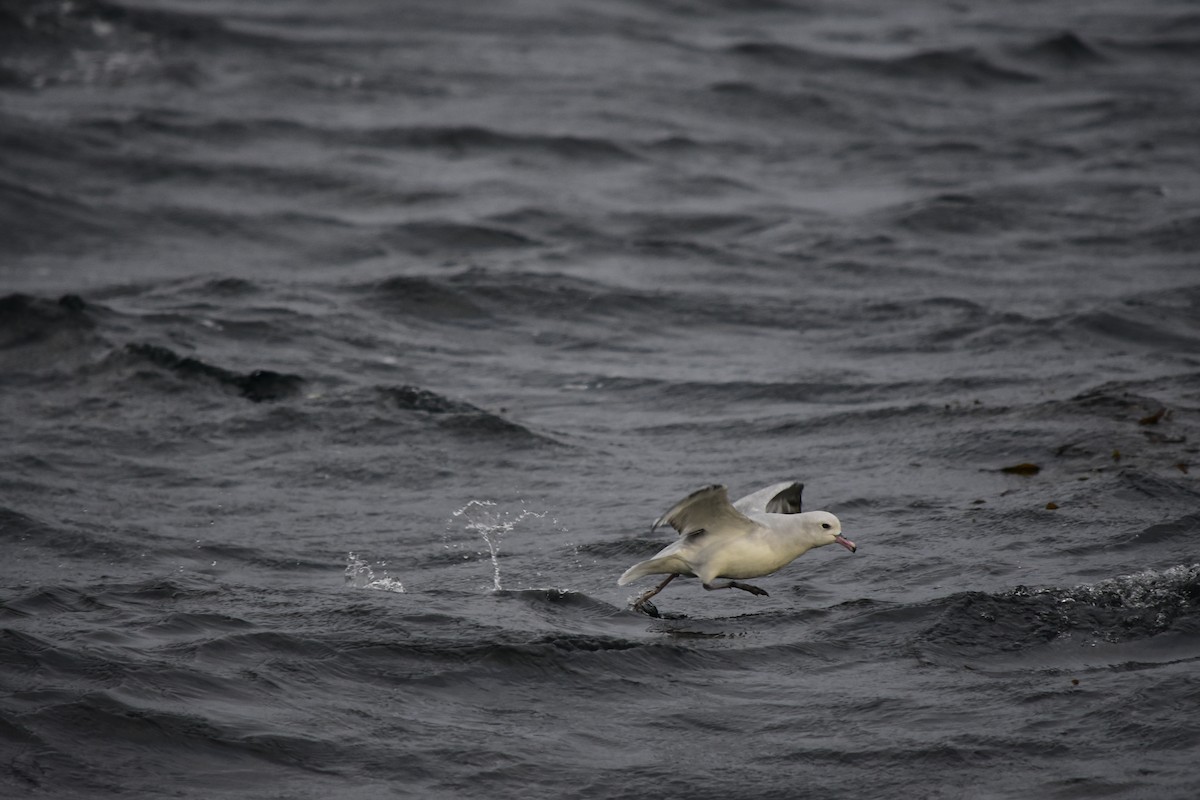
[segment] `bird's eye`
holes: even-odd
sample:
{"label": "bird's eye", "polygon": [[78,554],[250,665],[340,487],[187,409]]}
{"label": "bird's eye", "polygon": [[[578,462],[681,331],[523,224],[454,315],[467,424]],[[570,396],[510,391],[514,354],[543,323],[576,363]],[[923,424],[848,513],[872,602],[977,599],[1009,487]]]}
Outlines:
{"label": "bird's eye", "polygon": [[828,523],[822,523],[822,528],[825,529],[831,529],[832,526]]}

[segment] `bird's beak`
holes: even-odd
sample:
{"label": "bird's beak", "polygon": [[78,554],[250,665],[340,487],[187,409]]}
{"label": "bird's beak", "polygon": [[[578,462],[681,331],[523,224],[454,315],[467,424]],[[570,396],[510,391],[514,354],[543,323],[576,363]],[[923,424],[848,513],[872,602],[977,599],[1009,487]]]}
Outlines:
{"label": "bird's beak", "polygon": [[840,535],[835,536],[834,541],[847,549],[852,553],[856,552],[856,544]]}

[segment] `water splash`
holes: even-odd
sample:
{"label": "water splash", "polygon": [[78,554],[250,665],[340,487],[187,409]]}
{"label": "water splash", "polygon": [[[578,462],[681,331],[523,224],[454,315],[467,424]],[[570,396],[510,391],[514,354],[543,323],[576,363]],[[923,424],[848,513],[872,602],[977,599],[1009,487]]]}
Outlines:
{"label": "water splash", "polygon": [[[384,569],[377,575],[370,565],[353,552],[348,552],[347,557],[347,563],[345,571],[345,583],[355,588],[371,589],[401,593],[406,591],[401,581],[391,577]],[[378,566],[382,567],[386,566],[386,562],[379,562]]]}
{"label": "water splash", "polygon": [[1100,581],[1093,584],[1083,584],[1072,588],[1060,602],[1079,601],[1102,607],[1119,608],[1174,610],[1187,608],[1200,599],[1200,564],[1174,566],[1161,571],[1149,570]]}
{"label": "water splash", "polygon": [[493,568],[493,582],[495,591],[501,591],[500,549],[504,536],[528,518],[545,519],[549,512],[537,512],[523,508],[519,511],[500,509],[495,502],[486,500],[472,500],[451,515],[455,518],[462,518],[465,530],[479,535],[486,545]]}
{"label": "water splash", "polygon": [[1161,571],[1149,569],[1137,573],[1106,579],[1090,584],[1080,584],[1068,589],[1050,587],[1034,589],[1018,587],[1009,593],[1014,596],[1050,596],[1060,604],[1083,603],[1101,608],[1124,609],[1142,609],[1183,608],[1200,599],[1200,564],[1174,566]]}
{"label": "water splash", "polygon": [[1200,602],[1200,564],[1184,564],[1158,571],[1152,569],[1067,588],[1052,587],[1033,589],[1018,587],[1006,594],[1010,597],[1046,601],[1050,605],[1039,610],[1039,619],[1051,622],[1063,633],[1082,626],[1092,628],[1091,633],[1095,638],[1114,642],[1154,635],[1170,628],[1176,619],[1186,614],[1191,614]]}

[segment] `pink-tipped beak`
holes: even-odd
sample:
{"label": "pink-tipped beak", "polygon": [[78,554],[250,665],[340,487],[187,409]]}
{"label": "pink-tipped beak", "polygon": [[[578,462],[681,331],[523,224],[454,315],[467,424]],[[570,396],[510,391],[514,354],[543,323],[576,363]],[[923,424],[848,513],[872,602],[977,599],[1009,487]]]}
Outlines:
{"label": "pink-tipped beak", "polygon": [[852,553],[856,552],[856,544],[840,535],[835,536],[834,541],[847,549]]}

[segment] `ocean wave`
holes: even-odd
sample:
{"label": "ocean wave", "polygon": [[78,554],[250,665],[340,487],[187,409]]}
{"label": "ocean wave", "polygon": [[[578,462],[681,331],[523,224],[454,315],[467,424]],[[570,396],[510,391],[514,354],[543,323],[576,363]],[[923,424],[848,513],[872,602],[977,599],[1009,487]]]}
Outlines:
{"label": "ocean wave", "polygon": [[361,288],[369,304],[388,313],[403,317],[412,317],[437,322],[451,322],[458,325],[471,320],[482,321],[490,316],[479,298],[468,291],[461,290],[455,283],[430,276],[413,276],[399,275],[382,280]]}
{"label": "ocean wave", "polygon": [[877,323],[896,322],[903,323],[898,330],[860,336],[850,348],[859,352],[934,352],[953,350],[984,352],[1021,345],[1041,348],[1053,343],[1094,347],[1099,340],[1119,346],[1167,352],[1187,352],[1200,348],[1200,328],[1195,311],[1200,307],[1200,287],[1182,286],[1170,290],[1133,293],[1081,309],[1049,316],[1037,316],[992,307],[983,303],[951,296],[929,296],[913,302],[868,303],[859,310],[860,317]]}
{"label": "ocean wave", "polygon": [[833,373],[825,380],[775,381],[710,381],[676,380],[612,375],[582,379],[577,385],[585,391],[650,400],[686,396],[692,404],[700,408],[709,405],[726,408],[728,404],[813,404],[862,405],[891,402],[902,400],[907,404],[922,398],[935,400],[970,392],[979,392],[1009,384],[1008,379],[984,376],[952,376],[937,380],[878,382],[861,380],[849,375],[841,376]]}
{"label": "ocean wave", "polygon": [[18,546],[22,542],[31,537],[36,540],[48,533],[52,533],[54,529],[47,523],[42,521],[35,517],[5,506],[0,506],[0,539],[9,542],[12,547]]}
{"label": "ocean wave", "polygon": [[402,410],[418,411],[433,414],[480,414],[485,412],[469,403],[448,398],[426,389],[414,386],[399,386],[397,387],[380,387],[379,392],[387,403]]}
{"label": "ocean wave", "polygon": [[1013,229],[1024,219],[1024,215],[1010,205],[991,199],[963,194],[944,194],[909,204],[895,214],[895,225],[915,232],[964,235],[974,236],[999,233]]}
{"label": "ocean wave", "polygon": [[209,364],[197,358],[179,355],[167,348],[159,345],[130,343],[126,347],[126,352],[135,358],[167,371],[187,381],[207,381],[232,391],[253,402],[264,402],[277,401],[298,395],[305,381],[298,375],[260,369],[245,373],[239,373]]}
{"label": "ocean wave", "polygon": [[454,415],[439,421],[439,426],[460,435],[473,437],[480,436],[490,438],[512,439],[534,445],[544,445],[561,446],[561,442],[545,433],[538,433],[525,426],[495,414],[484,412],[476,414]]}
{"label": "ocean wave", "polygon": [[1024,60],[1028,59],[1040,64],[1061,69],[1076,69],[1096,64],[1104,63],[1108,60],[1095,45],[1073,31],[1064,31],[1056,35],[1041,39],[1032,44],[1013,48],[1013,54]]}
{"label": "ocean wave", "polygon": [[1078,335],[1101,337],[1122,345],[1182,352],[1194,351],[1200,347],[1200,326],[1196,322],[1196,317],[1186,314],[1170,314],[1169,309],[1159,308],[1155,314],[1148,315],[1145,308],[1109,309],[1100,309],[1072,317],[1063,325]]}
{"label": "ocean wave", "polygon": [[322,662],[336,659],[338,655],[337,649],[317,638],[289,634],[276,631],[249,630],[226,633],[215,636],[204,635],[186,645],[187,656],[219,663],[233,664],[263,660],[289,659],[307,662]]}
{"label": "ocean wave", "polygon": [[223,594],[222,587],[214,584],[209,580],[198,577],[188,577],[180,575],[167,578],[155,578],[125,583],[112,583],[103,585],[103,593],[108,602],[129,604],[135,606],[161,608],[163,603],[210,600]]}
{"label": "ocean wave", "polygon": [[[722,81],[708,86],[708,93],[713,96],[698,101],[710,106],[714,98],[725,112],[744,118],[759,117],[773,124],[778,124],[790,118],[804,125],[806,129],[820,124],[838,128],[857,128],[867,121],[854,111],[843,107],[832,94],[816,91],[781,91],[776,88],[746,81]],[[662,143],[656,143],[655,147],[662,150]],[[678,148],[684,142],[674,142]]]}
{"label": "ocean wave", "polygon": [[[194,141],[229,147],[242,146],[260,139],[283,141],[322,137],[321,129],[293,119],[264,116],[246,116],[233,118],[201,114],[182,109],[141,109],[120,114],[88,117],[75,121],[74,128],[90,136],[110,139],[150,137],[162,141]],[[188,173],[188,162],[176,162],[167,157],[161,162],[154,156],[147,160],[145,168],[148,173],[158,163],[170,165]],[[218,166],[201,160],[193,165],[192,169],[213,170]],[[251,164],[247,166],[253,176],[271,167]],[[142,162],[130,159],[127,166],[136,170]]]}
{"label": "ocean wave", "polygon": [[1123,345],[1172,352],[1196,352],[1200,346],[1200,285],[1177,287],[1163,291],[1133,293],[1119,300],[1074,314],[1064,315],[1055,324],[1056,328],[1077,337],[1084,337],[1090,340],[1098,337]]}
{"label": "ocean wave", "polygon": [[[1193,539],[1200,531],[1200,514],[1186,514],[1176,518],[1150,525],[1117,546],[1121,548],[1138,548],[1146,546],[1169,545],[1176,544],[1185,547],[1190,546]],[[1189,500],[1200,503],[1200,493],[1190,492]],[[1154,491],[1151,497],[1160,493]]]}
{"label": "ocean wave", "polygon": [[179,51],[203,45],[227,45],[237,42],[257,45],[262,38],[234,33],[214,18],[176,10],[138,8],[101,0],[79,0],[69,3],[40,2],[27,4],[21,11],[0,12],[0,38],[7,50],[2,61],[9,84],[32,90],[61,85],[119,85],[138,80],[166,80],[191,86],[199,79],[199,62],[183,58]]}
{"label": "ocean wave", "polygon": [[1152,224],[1136,231],[1126,238],[1124,243],[1126,247],[1146,247],[1163,253],[1195,253],[1200,247],[1200,215],[1185,215]]}
{"label": "ocean wave", "polygon": [[360,130],[341,130],[338,138],[372,147],[441,150],[451,155],[464,156],[518,151],[540,157],[551,156],[576,162],[640,161],[630,149],[609,139],[566,134],[555,135],[537,132],[518,132],[502,131],[481,126],[431,126],[427,127],[397,127]]}
{"label": "ocean wave", "polygon": [[1106,46],[1116,51],[1146,56],[1157,57],[1164,60],[1189,62],[1200,58],[1200,35],[1194,30],[1195,24],[1188,21],[1195,18],[1182,14],[1175,17],[1173,23],[1167,24],[1160,20],[1157,30],[1143,32],[1133,29],[1108,37],[1105,41]]}
{"label": "ocean wave", "polygon": [[232,634],[245,632],[254,627],[253,623],[240,618],[214,612],[172,612],[148,624],[140,625],[132,630],[128,628],[118,634],[124,633],[135,638],[131,645],[142,648],[163,647],[176,642],[193,642],[197,640]]}
{"label": "ocean wave", "polygon": [[776,221],[759,213],[723,213],[645,210],[632,214],[627,214],[616,218],[612,221],[621,225],[623,235],[641,242],[681,241],[693,244],[710,237],[719,241],[741,238],[769,227]]}
{"label": "ocean wave", "polygon": [[528,247],[538,244],[534,239],[515,231],[493,225],[460,223],[443,220],[427,220],[403,223],[391,226],[375,237],[375,241],[385,247],[415,253],[452,253],[503,248],[517,248]]}
{"label": "ocean wave", "polygon": [[205,762],[227,769],[236,764],[244,768],[256,762],[266,761],[314,772],[328,771],[314,764],[329,763],[338,746],[300,736],[254,733],[252,725],[222,722],[193,713],[149,707],[108,691],[91,691],[69,701],[45,704],[26,718],[54,748],[73,749],[72,730],[102,730],[106,733],[93,741],[86,758],[101,776],[113,777],[134,764],[158,763],[164,767],[175,757],[185,757],[194,770]]}
{"label": "ocean wave", "polygon": [[217,298],[226,302],[233,298],[260,296],[266,292],[261,284],[249,279],[242,277],[227,276],[214,278],[205,277],[190,285],[190,292],[202,297]]}
{"label": "ocean wave", "polygon": [[1160,401],[1130,390],[1131,386],[1126,383],[1110,382],[1078,393],[1065,400],[1049,400],[1031,409],[1030,414],[1051,416],[1066,415],[1074,416],[1082,413],[1099,416],[1119,422],[1135,422],[1163,406]]}
{"label": "ocean wave", "polygon": [[1074,637],[1087,641],[1124,642],[1153,637],[1173,629],[1180,622],[1200,614],[1200,564],[1174,566],[1164,570],[1150,570],[1071,587],[1017,588],[997,594],[966,593],[946,599],[941,618],[923,633],[924,639],[966,653],[1002,652],[1027,649]]}
{"label": "ocean wave", "polygon": [[643,643],[601,636],[558,633],[541,635],[524,642],[497,643],[474,647],[462,654],[465,660],[482,662],[506,668],[528,668],[548,673],[558,669],[569,668],[569,664],[580,656],[591,654],[616,651],[620,652],[645,647]]}
{"label": "ocean wave", "polygon": [[882,66],[887,70],[886,74],[937,82],[955,81],[971,88],[984,88],[988,86],[1031,83],[1038,79],[1035,75],[1022,71],[1000,66],[974,49],[963,48],[955,50],[929,50],[885,62]]}
{"label": "ocean wave", "polygon": [[[147,541],[132,541],[123,532],[79,520],[61,521],[57,519],[42,519],[15,509],[0,507],[0,540],[9,540],[21,548],[22,557],[34,559],[47,563],[67,559],[79,564],[101,563],[134,562],[145,553]],[[47,485],[36,481],[46,481],[45,474],[53,475],[60,470],[59,465],[51,462],[41,462],[32,465],[34,490],[44,494]],[[146,538],[152,540],[158,538],[149,533]]]}
{"label": "ocean wave", "polygon": [[486,322],[495,325],[522,325],[533,319],[543,323],[550,319],[629,318],[661,309],[660,296],[559,274],[506,273],[480,269],[473,269],[442,276],[423,275],[397,276],[357,288],[366,295],[366,303],[394,314],[456,325]]}
{"label": "ocean wave", "polygon": [[[1163,475],[1133,468],[1124,468],[1118,474],[1118,483],[1110,489],[1117,499],[1133,502],[1139,506],[1150,504],[1154,507],[1160,509],[1163,516],[1175,509],[1188,509],[1193,506],[1200,506],[1200,489],[1196,488],[1193,481],[1182,479],[1178,472],[1170,478]],[[1185,514],[1176,524],[1180,524],[1191,518]],[[1145,533],[1158,526],[1151,526],[1142,532]],[[1166,531],[1174,527],[1168,521]]]}
{"label": "ocean wave", "polygon": [[96,209],[75,195],[62,193],[39,186],[32,186],[0,179],[0,245],[14,255],[62,251],[70,252],[82,250],[89,241],[105,236],[111,225],[117,222],[109,213]]}
{"label": "ocean wave", "polygon": [[807,73],[820,73],[857,66],[861,61],[850,57],[823,53],[797,46],[773,41],[748,40],[733,43],[724,48],[724,52],[730,55],[778,67],[802,70]]}
{"label": "ocean wave", "polygon": [[878,323],[893,323],[888,328],[900,328],[895,332],[861,337],[853,346],[855,350],[878,352],[914,351],[918,352],[987,349],[1030,338],[1043,337],[1052,327],[1052,323],[1013,311],[996,310],[985,304],[959,297],[933,295],[909,302],[874,302],[863,306],[860,312],[863,318]]}
{"label": "ocean wave", "polygon": [[974,48],[922,50],[902,57],[875,59],[821,52],[777,42],[745,41],[728,46],[725,51],[732,55],[787,69],[802,70],[807,74],[821,74],[849,70],[884,80],[920,81],[929,84],[955,83],[974,89],[1029,83],[1039,80],[1037,76],[1024,71],[1002,66]]}
{"label": "ocean wave", "polygon": [[[479,126],[412,126],[358,127],[340,126],[293,118],[263,115],[230,117],[204,115],[184,110],[147,109],[116,116],[97,117],[76,122],[76,129],[94,135],[165,139],[181,143],[196,143],[206,146],[246,147],[260,141],[303,143],[374,150],[426,152],[449,159],[475,158],[521,154],[525,157],[566,161],[575,166],[641,160],[631,145],[609,139],[568,134],[550,134],[537,131],[508,131]],[[267,164],[239,165],[249,176],[294,183],[302,178],[317,185],[331,179],[321,170],[304,170],[290,164],[286,170]],[[209,161],[178,161],[165,156],[142,162],[127,156],[120,162],[148,175],[169,165],[173,170],[203,174],[220,166]]]}
{"label": "ocean wave", "polygon": [[492,439],[498,438],[533,445],[561,446],[556,437],[544,432],[539,432],[511,420],[500,414],[486,410],[464,401],[451,399],[427,389],[409,385],[405,386],[376,387],[376,391],[387,407],[406,412],[414,412],[431,417],[437,428],[459,435]]}
{"label": "ocean wave", "polygon": [[0,298],[0,350],[8,350],[37,345],[44,345],[57,340],[65,340],[66,346],[70,347],[80,342],[83,335],[95,331],[96,323],[88,310],[88,305],[76,294],[63,295],[57,301],[21,294],[10,294]]}

